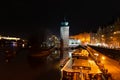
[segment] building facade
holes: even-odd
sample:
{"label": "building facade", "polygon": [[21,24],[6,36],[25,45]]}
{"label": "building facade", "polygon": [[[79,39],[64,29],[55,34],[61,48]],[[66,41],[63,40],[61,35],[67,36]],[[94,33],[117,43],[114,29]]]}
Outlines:
{"label": "building facade", "polygon": [[107,26],[99,27],[98,31],[96,32],[98,33],[90,33],[92,34],[91,37],[91,44],[96,44],[94,45],[99,44],[101,46],[111,48],[120,48],[120,22],[119,18],[112,24]]}
{"label": "building facade", "polygon": [[89,33],[83,32],[85,33],[81,33],[77,35],[71,36],[69,37],[74,39],[77,40],[78,40],[82,43],[79,44],[84,45],[88,45],[86,44],[90,43],[90,33]]}

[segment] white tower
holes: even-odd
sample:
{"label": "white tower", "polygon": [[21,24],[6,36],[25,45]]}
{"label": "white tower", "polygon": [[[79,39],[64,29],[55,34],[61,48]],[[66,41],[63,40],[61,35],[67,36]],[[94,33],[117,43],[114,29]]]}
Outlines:
{"label": "white tower", "polygon": [[68,49],[69,45],[69,26],[68,25],[69,23],[64,19],[63,23],[62,21],[61,24],[60,31],[61,37],[63,44],[62,42],[63,46],[63,49]]}

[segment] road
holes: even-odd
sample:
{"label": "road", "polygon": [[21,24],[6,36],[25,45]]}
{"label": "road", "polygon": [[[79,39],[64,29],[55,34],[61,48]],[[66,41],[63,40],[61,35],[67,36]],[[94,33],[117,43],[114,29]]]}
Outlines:
{"label": "road", "polygon": [[[105,68],[108,69],[108,73],[111,73],[112,75],[113,80],[120,80],[120,66],[119,62],[106,56],[101,53],[94,50],[89,47],[86,48],[88,49],[92,52],[94,53],[98,53],[100,55],[98,56],[102,56],[100,57],[101,59],[102,64],[103,63]],[[104,59],[101,58],[104,57]]]}

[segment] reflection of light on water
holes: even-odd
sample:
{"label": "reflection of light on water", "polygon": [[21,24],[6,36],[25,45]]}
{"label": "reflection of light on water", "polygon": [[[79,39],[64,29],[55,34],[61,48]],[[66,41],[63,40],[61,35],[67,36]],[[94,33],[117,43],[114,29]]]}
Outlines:
{"label": "reflection of light on water", "polygon": [[[56,64],[59,64],[59,61],[56,62],[55,60],[51,62],[48,64],[47,64],[45,59],[47,58],[42,59],[44,58],[40,59],[42,58],[33,58],[29,56],[28,58],[28,56],[29,52],[27,51],[21,51],[14,57],[11,56],[11,57],[6,56],[4,53],[0,53],[4,55],[2,57],[0,54],[0,61],[1,69],[1,73],[7,73],[7,74],[1,74],[4,75],[0,77],[0,80],[8,80],[9,77],[10,79],[11,80],[19,80],[19,77],[16,77],[17,76],[21,76],[20,79],[21,80],[25,80],[23,79],[30,80],[30,79],[37,80],[35,79],[42,80],[61,80],[59,79],[58,79],[60,75],[56,73],[59,73],[58,67],[60,66]],[[9,72],[13,73],[12,74],[8,74],[8,73]],[[17,75],[14,77],[15,76],[12,75]],[[3,77],[6,76],[8,77]],[[53,79],[50,79],[51,78]]]}
{"label": "reflection of light on water", "polygon": [[55,50],[54,53],[57,54],[58,52],[59,51]]}
{"label": "reflection of light on water", "polygon": [[72,52],[69,52],[69,57],[72,57]]}
{"label": "reflection of light on water", "polygon": [[63,53],[63,58],[69,57],[69,55],[68,50],[64,50]]}
{"label": "reflection of light on water", "polygon": [[60,54],[60,50],[55,50],[51,52],[51,53],[47,58],[46,62],[47,64],[46,65],[47,69],[52,69],[59,70],[60,68],[59,64]]}
{"label": "reflection of light on water", "polygon": [[50,55],[47,57],[47,61],[50,62],[48,61],[53,61],[60,58],[60,50],[56,50],[52,51]]}
{"label": "reflection of light on water", "polygon": [[5,62],[8,62],[8,59],[6,59]]}

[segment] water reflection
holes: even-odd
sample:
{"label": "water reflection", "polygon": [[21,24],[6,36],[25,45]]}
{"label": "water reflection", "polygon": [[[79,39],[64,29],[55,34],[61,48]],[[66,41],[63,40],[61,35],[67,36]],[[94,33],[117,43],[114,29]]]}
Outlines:
{"label": "water reflection", "polygon": [[49,79],[54,80],[59,80],[60,78],[60,69],[59,65],[60,59],[60,50],[55,50],[51,52],[50,55],[44,58],[39,58],[41,59],[37,58],[29,58],[29,61],[30,67],[35,68],[39,68],[40,69],[41,77],[39,78],[42,78],[44,80],[51,80]]}
{"label": "water reflection", "polygon": [[12,59],[16,57],[16,51],[14,50],[8,50],[4,51],[0,51],[0,64],[3,63],[7,63],[11,61]]}
{"label": "water reflection", "polygon": [[[0,75],[1,75],[0,80],[9,80],[7,79],[12,80],[59,80],[60,78],[60,70],[59,65],[60,55],[60,51],[58,50],[52,51],[50,55],[46,57],[41,59],[42,58],[35,58],[29,57],[29,51],[27,50],[20,50],[15,53],[17,54],[10,53],[9,55],[5,55],[7,54],[3,52],[0,52],[0,72],[1,70]],[[9,72],[13,74],[5,74]],[[4,77],[5,76],[7,77]]]}
{"label": "water reflection", "polygon": [[48,62],[50,60],[59,60],[60,58],[60,50],[55,50],[51,52],[51,53],[47,58]]}

